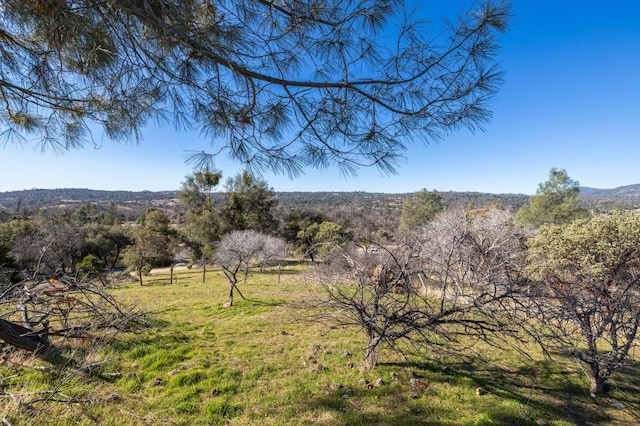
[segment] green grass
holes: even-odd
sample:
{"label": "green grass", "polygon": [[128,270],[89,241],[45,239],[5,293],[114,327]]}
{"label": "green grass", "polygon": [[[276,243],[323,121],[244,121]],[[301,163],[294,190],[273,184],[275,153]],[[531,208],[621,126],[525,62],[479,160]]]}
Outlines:
{"label": "green grass", "polygon": [[[438,350],[405,356],[383,349],[379,364],[373,372],[360,369],[364,340],[357,330],[331,330],[313,321],[299,302],[310,297],[296,269],[290,269],[279,278],[274,272],[254,273],[240,288],[248,300],[237,298],[233,307],[225,308],[228,287],[218,271],[209,271],[206,284],[201,283],[201,271],[182,270],[175,284],[170,285],[166,275],[147,276],[144,287],[134,282],[112,290],[118,296],[151,312],[151,327],[137,334],[118,334],[113,344],[97,349],[78,347],[64,350],[86,351],[98,365],[91,376],[74,370],[62,362],[50,363],[16,353],[5,354],[0,369],[2,392],[0,415],[12,424],[64,425],[154,425],[516,425],[637,424],[640,420],[640,366],[635,362],[612,379],[608,397],[590,398],[587,384],[576,364],[564,358],[548,361],[532,346],[530,360],[515,351],[495,348],[479,343],[445,351]],[[60,392],[53,402],[33,392],[46,392],[55,388]],[[412,385],[412,379],[419,380],[424,386]]]}

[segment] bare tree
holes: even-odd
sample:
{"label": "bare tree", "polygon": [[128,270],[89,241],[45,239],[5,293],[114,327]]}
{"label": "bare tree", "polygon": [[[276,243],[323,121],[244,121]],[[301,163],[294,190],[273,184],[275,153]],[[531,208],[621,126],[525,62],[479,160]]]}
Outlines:
{"label": "bare tree", "polygon": [[223,272],[229,283],[229,298],[228,305],[232,307],[235,289],[244,300],[244,298],[237,285],[241,278],[247,279],[250,267],[255,264],[260,265],[266,262],[283,258],[286,254],[286,245],[281,239],[251,230],[245,230],[243,231],[234,231],[222,237],[216,247],[214,258],[215,263],[222,268]]}
{"label": "bare tree", "polygon": [[382,247],[382,253],[373,256],[365,253],[338,248],[333,251],[334,256],[315,267],[309,277],[311,282],[320,284],[322,290],[316,302],[320,308],[329,308],[320,314],[322,320],[328,320],[331,326],[354,326],[360,328],[365,334],[367,339],[364,360],[368,368],[373,368],[377,362],[379,346],[387,344],[393,344],[402,339],[413,340],[417,333],[421,338],[428,318],[423,309],[424,300],[415,290],[411,279],[421,272],[413,268],[410,261],[415,250],[409,245],[392,250]]}
{"label": "bare tree", "polygon": [[516,228],[512,227],[510,214],[495,209],[473,214],[460,210],[444,211],[424,228],[421,238],[385,246],[381,245],[376,253],[342,250],[339,256],[314,270],[312,282],[319,283],[322,289],[318,302],[320,307],[328,308],[320,314],[334,326],[355,326],[363,330],[367,337],[365,360],[367,366],[374,367],[377,361],[377,351],[381,345],[388,344],[397,348],[397,341],[405,340],[419,346],[432,345],[456,341],[460,335],[482,338],[510,331],[508,317],[503,314],[518,283],[525,247]]}
{"label": "bare tree", "polygon": [[[506,3],[487,2],[473,8],[460,22],[435,29],[413,18],[401,0],[304,0],[146,1],[118,0],[38,1],[6,0],[1,3],[0,38],[0,120],[2,137],[25,142],[28,134],[47,148],[63,150],[91,141],[91,130],[100,127],[114,140],[140,139],[142,129],[151,122],[169,123],[180,129],[198,127],[211,138],[213,155],[225,150],[232,158],[253,168],[267,168],[297,176],[306,166],[323,167],[335,163],[348,173],[363,165],[374,165],[389,173],[412,140],[436,140],[459,128],[478,129],[491,118],[487,106],[502,79],[494,61],[497,34],[505,30],[509,9]],[[194,157],[196,161],[210,158],[205,154]]]}
{"label": "bare tree", "polygon": [[495,207],[477,210],[467,210],[460,208],[455,208],[444,211],[422,229],[421,239],[424,245],[420,256],[425,274],[429,279],[424,283],[426,291],[439,298],[441,305],[473,302],[477,303],[483,298],[492,298],[498,294],[506,295],[517,290],[517,286],[523,279],[526,250],[525,244],[526,236],[524,230],[513,223],[513,215],[508,211]]}
{"label": "bare tree", "polygon": [[125,248],[123,255],[123,260],[131,269],[135,270],[138,276],[139,284],[143,286],[143,274],[148,273],[155,264],[157,259],[165,259],[169,260],[168,245],[168,240],[166,235],[144,228],[138,228],[131,231],[131,239],[133,243]]}

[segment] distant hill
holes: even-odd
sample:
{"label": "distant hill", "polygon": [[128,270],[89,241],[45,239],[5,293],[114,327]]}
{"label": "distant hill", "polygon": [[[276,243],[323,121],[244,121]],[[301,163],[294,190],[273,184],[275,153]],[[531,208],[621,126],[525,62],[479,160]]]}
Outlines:
{"label": "distant hill", "polygon": [[[89,203],[105,206],[111,202],[121,205],[130,206],[169,207],[176,203],[175,191],[162,191],[158,192],[146,191],[137,192],[129,191],[112,191],[71,188],[65,189],[34,189],[18,191],[0,192],[0,208],[12,212],[26,209],[30,210],[53,206],[71,206]],[[368,207],[401,204],[403,199],[412,193],[398,193],[338,192],[324,191],[326,192],[277,192],[276,197],[281,205],[301,209],[319,206],[338,205],[355,205],[361,207]],[[520,194],[493,194],[474,192],[458,192],[450,191],[441,193],[445,202],[450,205],[463,203],[481,206],[494,202],[517,207],[526,202],[527,196]],[[225,194],[217,194],[222,199]]]}
{"label": "distant hill", "polygon": [[18,191],[0,192],[0,208],[12,213],[20,211],[29,211],[45,207],[58,206],[71,206],[91,203],[101,206],[105,206],[112,202],[124,206],[130,206],[133,210],[145,209],[152,206],[165,207],[165,203],[172,203],[175,196],[175,191],[163,191],[159,192],[145,191],[134,192],[130,191],[112,191],[71,188],[65,189],[33,189]]}
{"label": "distant hill", "polygon": [[640,198],[640,184],[635,184],[633,185],[628,185],[619,187],[612,189],[601,189],[586,187],[581,187],[581,195],[588,195],[586,196],[598,195],[610,197],[627,197]]}
{"label": "distant hill", "polygon": [[586,187],[581,187],[581,198],[583,203],[596,210],[610,210],[615,208],[626,209],[636,209],[640,208],[640,184],[633,184],[610,189],[601,189]]}
{"label": "distant hill", "polygon": [[[112,202],[129,209],[132,213],[143,211],[151,207],[166,209],[173,209],[177,202],[174,191],[110,191],[75,188],[65,189],[33,189],[18,191],[0,192],[0,209],[13,214],[19,211],[32,211],[40,208],[54,206],[75,206],[90,203],[103,207]],[[276,196],[281,206],[302,209],[320,207],[347,205],[362,208],[378,208],[385,205],[399,207],[403,199],[412,193],[400,193],[338,192],[326,191],[324,192],[277,192]],[[640,208],[640,183],[611,189],[602,189],[581,187],[581,199],[583,204],[592,209],[599,210],[609,210],[613,208]],[[493,203],[502,204],[516,210],[528,201],[528,194],[496,194],[476,192],[463,192],[449,191],[440,193],[447,205],[470,205],[481,207]],[[224,198],[224,194],[220,193],[217,197]]]}

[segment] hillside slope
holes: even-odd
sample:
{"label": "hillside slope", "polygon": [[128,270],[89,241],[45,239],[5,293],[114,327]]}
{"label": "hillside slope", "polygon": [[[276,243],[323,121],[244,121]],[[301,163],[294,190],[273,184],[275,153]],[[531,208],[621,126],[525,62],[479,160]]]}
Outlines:
{"label": "hillside slope", "polygon": [[[175,191],[113,191],[76,188],[64,189],[33,189],[18,191],[0,192],[0,209],[15,214],[19,212],[30,211],[43,207],[80,205],[88,203],[104,206],[112,202],[135,211],[143,211],[148,208],[174,209],[176,203]],[[399,193],[339,192],[325,191],[323,192],[277,192],[276,197],[281,205],[301,209],[332,205],[350,205],[358,207],[371,207],[387,205],[397,206],[411,193]],[[607,210],[613,208],[638,208],[640,204],[640,183],[611,189],[602,189],[581,187],[581,200],[587,207],[598,210]],[[449,191],[440,193],[447,205],[464,205],[483,206],[493,203],[504,205],[516,210],[527,202],[528,194],[496,194],[476,192],[463,192]],[[224,193],[219,193],[218,198],[224,198]]]}

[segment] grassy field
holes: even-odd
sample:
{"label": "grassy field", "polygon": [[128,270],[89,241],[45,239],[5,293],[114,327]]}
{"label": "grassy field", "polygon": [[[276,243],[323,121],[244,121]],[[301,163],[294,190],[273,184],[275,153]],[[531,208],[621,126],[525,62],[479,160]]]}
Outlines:
{"label": "grassy field", "polygon": [[365,339],[355,330],[331,330],[312,321],[302,302],[311,295],[295,267],[284,270],[279,282],[276,270],[253,274],[240,288],[248,300],[237,298],[234,307],[225,308],[228,286],[218,271],[211,271],[203,285],[200,271],[180,270],[173,285],[165,274],[157,273],[147,278],[143,288],[134,282],[119,286],[112,292],[131,303],[136,303],[150,313],[150,327],[137,334],[119,334],[109,346],[84,342],[66,350],[81,352],[95,366],[90,373],[76,371],[64,362],[49,362],[15,352],[4,353],[0,373],[0,416],[9,425],[218,425],[507,425],[640,424],[640,366],[635,362],[612,379],[608,397],[590,398],[587,383],[576,364],[566,359],[544,360],[535,347],[530,348],[532,360],[517,354],[514,350],[492,348],[482,343],[466,344],[446,352],[439,350],[404,356],[384,350],[375,371],[363,371],[360,367]]}

